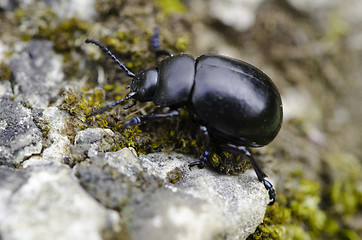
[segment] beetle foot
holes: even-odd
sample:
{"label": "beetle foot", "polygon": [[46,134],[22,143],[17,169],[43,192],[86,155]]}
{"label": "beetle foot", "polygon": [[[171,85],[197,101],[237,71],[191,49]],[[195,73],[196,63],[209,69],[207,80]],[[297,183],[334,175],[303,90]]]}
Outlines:
{"label": "beetle foot", "polygon": [[136,125],[141,123],[142,122],[141,118],[136,116],[137,117],[134,117],[122,123],[122,126]]}
{"label": "beetle foot", "polygon": [[204,168],[205,164],[205,161],[201,160],[199,161],[195,161],[190,163],[189,166],[190,171],[193,166],[198,166],[199,170],[200,169]]}
{"label": "beetle foot", "polygon": [[268,205],[273,205],[275,201],[276,195],[275,191],[272,184],[267,180],[266,179],[262,179],[264,180],[262,181],[266,189],[267,190],[268,190],[269,197],[270,199],[270,203],[269,201]]}
{"label": "beetle foot", "polygon": [[191,171],[191,167],[196,166],[198,166],[199,170],[200,169],[204,168],[205,164],[208,160],[211,155],[210,152],[206,151],[205,150],[204,155],[200,161],[196,161],[189,164],[189,168]]}

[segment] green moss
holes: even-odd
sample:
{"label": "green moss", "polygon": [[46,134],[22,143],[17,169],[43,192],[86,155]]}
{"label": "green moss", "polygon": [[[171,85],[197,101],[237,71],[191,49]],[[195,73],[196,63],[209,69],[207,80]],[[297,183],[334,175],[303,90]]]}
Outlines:
{"label": "green moss", "polygon": [[358,210],[362,208],[362,189],[360,185],[362,181],[361,173],[362,171],[362,167],[360,162],[358,158],[351,154],[342,152],[337,154],[330,154],[326,155],[326,160],[328,164],[328,172],[330,172],[333,178],[333,182],[330,184],[328,189],[330,198],[333,205],[333,211],[339,214],[351,215],[355,214]]}
{"label": "green moss", "polygon": [[356,232],[350,229],[346,229],[341,231],[341,237],[340,239],[358,240],[362,239],[361,238]]}
{"label": "green moss", "polygon": [[120,10],[121,10],[125,2],[124,0],[96,0],[94,5],[98,13],[102,16],[107,17],[110,15],[118,15]]}
{"label": "green moss", "polygon": [[319,182],[305,179],[301,179],[296,183],[294,184],[295,188],[293,188],[287,197],[283,195],[278,195],[278,201],[272,206],[268,207],[264,221],[257,229],[253,235],[249,236],[248,240],[257,239],[342,239],[356,239],[353,237],[358,235],[352,230],[340,225],[338,217],[334,216],[320,206],[324,205],[322,203],[322,191]]}
{"label": "green moss", "polygon": [[105,84],[103,87],[104,90],[106,91],[121,90],[117,88],[119,87],[118,86],[111,84]]}
{"label": "green moss", "polygon": [[10,79],[12,71],[5,63],[1,63],[0,66],[0,81],[10,81]]}
{"label": "green moss", "polygon": [[62,53],[63,57],[63,70],[67,77],[75,77],[79,71],[79,61],[77,57],[75,57],[74,51],[76,51],[83,42],[90,28],[90,23],[81,20],[75,17],[64,20],[60,18],[53,12],[51,8],[40,8],[35,5],[24,10],[19,8],[15,13],[14,24],[18,27],[20,24],[23,28],[18,33],[23,40],[27,41],[35,39],[42,39],[51,41],[55,51]]}
{"label": "green moss", "polygon": [[50,129],[51,129],[49,125],[48,124],[50,123],[47,122],[47,125],[43,128],[45,129],[42,129],[43,138],[46,138],[44,139],[48,138]]}
{"label": "green moss", "polygon": [[220,156],[214,153],[213,152],[211,159],[211,160],[210,162],[212,166],[216,168],[220,166],[220,162],[221,160]]}
{"label": "green moss", "polygon": [[100,102],[103,95],[103,92],[99,90],[83,92],[77,92],[73,90],[69,90],[63,93],[63,101],[59,107],[59,109],[67,111],[71,115],[71,119],[68,123],[67,131],[68,137],[72,140],[75,136],[78,131],[83,130],[92,124],[87,124],[86,114],[87,115],[93,111],[91,107],[96,106],[100,106]]}
{"label": "green moss", "polygon": [[88,105],[88,100],[89,100],[90,105],[91,105],[95,104],[93,100],[93,97],[89,97],[88,99],[84,96],[85,93],[78,93],[71,89],[63,93],[63,101],[59,108],[68,112],[73,116],[75,116],[79,118],[83,118],[88,114],[92,111],[91,110]]}
{"label": "green moss", "polygon": [[178,0],[157,0],[156,2],[157,4],[165,15],[167,16],[171,14],[178,13],[182,13],[186,11],[186,9],[182,2]]}
{"label": "green moss", "polygon": [[180,168],[176,168],[171,171],[167,173],[167,179],[169,182],[174,184],[175,183],[181,180],[183,175],[183,173]]}
{"label": "green moss", "polygon": [[[25,41],[30,40],[36,38],[43,38],[43,34],[54,28],[59,20],[56,14],[49,8],[37,8],[36,6],[30,7],[25,10],[20,8],[15,11],[15,17],[14,22],[19,25],[23,25],[23,28],[21,32],[21,38]],[[28,24],[25,26],[22,24],[26,22]]]}
{"label": "green moss", "polygon": [[349,26],[347,21],[337,12],[335,11],[336,12],[331,12],[328,19],[328,24],[327,29],[325,33],[324,40],[329,42],[338,46],[339,43],[342,37],[348,34],[350,30],[350,26]]}
{"label": "green moss", "polygon": [[175,46],[178,51],[179,52],[183,52],[188,48],[189,44],[189,39],[187,35],[182,36],[178,37],[176,41]]}
{"label": "green moss", "polygon": [[134,72],[138,72],[140,69],[147,68],[147,64],[150,63],[153,65],[155,64],[154,54],[148,49],[149,45],[148,38],[145,36],[140,37],[140,33],[135,32],[115,31],[112,35],[101,38],[100,41],[105,45],[116,55],[119,60],[125,64],[127,68],[128,68]]}
{"label": "green moss", "polygon": [[[127,44],[125,42],[124,36],[126,36],[125,33],[121,32],[121,34],[115,34],[116,36],[111,36],[113,37],[107,39],[106,44],[109,46],[113,46],[117,51],[121,51],[129,49]],[[116,35],[121,35],[122,33],[122,37],[120,37]]]}
{"label": "green moss", "polygon": [[138,144],[137,137],[142,137],[142,131],[140,130],[138,125],[135,126],[131,128],[124,129],[123,134],[126,138],[126,147],[132,147],[136,149],[138,149]]}
{"label": "green moss", "polygon": [[63,22],[56,26],[44,26],[44,28],[40,28],[38,33],[33,37],[40,38],[50,40],[54,43],[54,49],[59,52],[67,52],[83,43],[83,41],[77,41],[77,39],[84,39],[87,32],[89,28],[89,23],[73,17]]}

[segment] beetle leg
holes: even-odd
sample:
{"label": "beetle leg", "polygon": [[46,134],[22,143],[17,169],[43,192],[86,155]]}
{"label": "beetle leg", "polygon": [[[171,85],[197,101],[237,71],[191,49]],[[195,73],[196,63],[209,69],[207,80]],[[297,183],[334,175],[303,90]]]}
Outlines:
{"label": "beetle leg", "polygon": [[168,55],[166,56],[172,57],[173,55],[171,52],[160,48],[159,33],[159,29],[156,27],[152,36],[151,41],[151,48],[154,53],[155,53],[156,57],[159,57],[163,55]]}
{"label": "beetle leg", "polygon": [[135,104],[136,106],[137,101],[135,100],[133,100],[132,103],[122,108],[124,109],[125,109],[125,110],[130,108],[134,106]]}
{"label": "beetle leg", "polygon": [[255,172],[257,176],[259,181],[263,183],[264,186],[268,192],[270,201],[268,205],[273,205],[275,201],[276,195],[275,191],[272,184],[267,180],[265,179],[267,176],[261,169],[256,162],[254,158],[248,150],[243,146],[239,146],[232,144],[223,144],[222,147],[232,152],[236,152],[241,153],[247,156],[249,160],[252,165]]}
{"label": "beetle leg", "polygon": [[[211,153],[209,151],[205,150],[202,158],[200,159],[202,160],[192,162],[189,164],[189,168],[191,171],[191,167],[196,166],[201,169],[205,166],[205,164],[209,159],[211,157]],[[207,149],[210,143],[210,139],[207,128],[204,126],[200,126],[200,130],[204,136],[205,142],[206,147]]]}
{"label": "beetle leg", "polygon": [[208,148],[210,144],[210,139],[208,131],[206,127],[207,126],[200,126],[200,128],[199,128],[202,133],[204,137],[206,148]]}
{"label": "beetle leg", "polygon": [[122,126],[126,126],[133,125],[141,124],[147,122],[157,120],[162,118],[175,117],[179,116],[179,112],[176,110],[174,110],[168,113],[158,114],[146,115],[133,117],[130,119],[124,122],[123,122]]}
{"label": "beetle leg", "polygon": [[[125,101],[130,99],[131,98],[135,95],[136,95],[136,92],[131,92],[127,94],[126,97],[125,97],[106,106],[98,110],[93,112],[86,116],[86,118],[88,118],[92,116],[98,115],[108,110]],[[135,100],[132,104],[128,105],[126,109],[131,107],[136,104]]]}

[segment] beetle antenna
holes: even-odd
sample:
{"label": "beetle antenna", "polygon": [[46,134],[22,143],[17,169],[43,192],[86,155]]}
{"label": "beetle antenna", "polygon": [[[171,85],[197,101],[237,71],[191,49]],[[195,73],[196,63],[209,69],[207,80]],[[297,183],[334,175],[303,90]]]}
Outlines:
{"label": "beetle antenna", "polygon": [[[90,118],[89,117],[101,114],[106,111],[125,101],[131,98],[136,95],[136,92],[131,92],[127,94],[126,97],[123,98],[119,100],[114,102],[109,105],[87,115],[86,118]],[[128,108],[133,106],[134,104],[135,106],[135,101],[131,104],[130,104]]]}
{"label": "beetle antenna", "polygon": [[171,57],[173,56],[173,52],[172,54],[170,51],[163,49],[159,48],[161,47],[159,37],[159,29],[157,26],[154,30],[154,34],[152,35],[150,44],[151,46],[152,51],[155,53],[156,57],[156,58],[161,56],[164,55]]}
{"label": "beetle antenna", "polygon": [[90,39],[86,39],[85,42],[87,43],[91,43],[96,45],[108,54],[122,69],[124,69],[129,77],[133,77],[136,75],[128,69],[124,64],[120,62],[108,48],[99,42],[95,40]]}

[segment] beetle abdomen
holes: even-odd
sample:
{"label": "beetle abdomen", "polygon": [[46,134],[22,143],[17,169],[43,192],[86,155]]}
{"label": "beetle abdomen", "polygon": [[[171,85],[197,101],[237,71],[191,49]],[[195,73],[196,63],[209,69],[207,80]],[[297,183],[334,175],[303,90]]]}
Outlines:
{"label": "beetle abdomen", "polygon": [[192,94],[192,104],[197,116],[207,126],[211,133],[218,134],[222,137],[228,140],[236,143],[254,147],[266,145],[275,138],[281,126],[282,112],[282,106],[279,92],[271,80],[263,72],[249,64],[241,61],[217,55],[203,55],[196,60],[196,72],[194,88]]}

